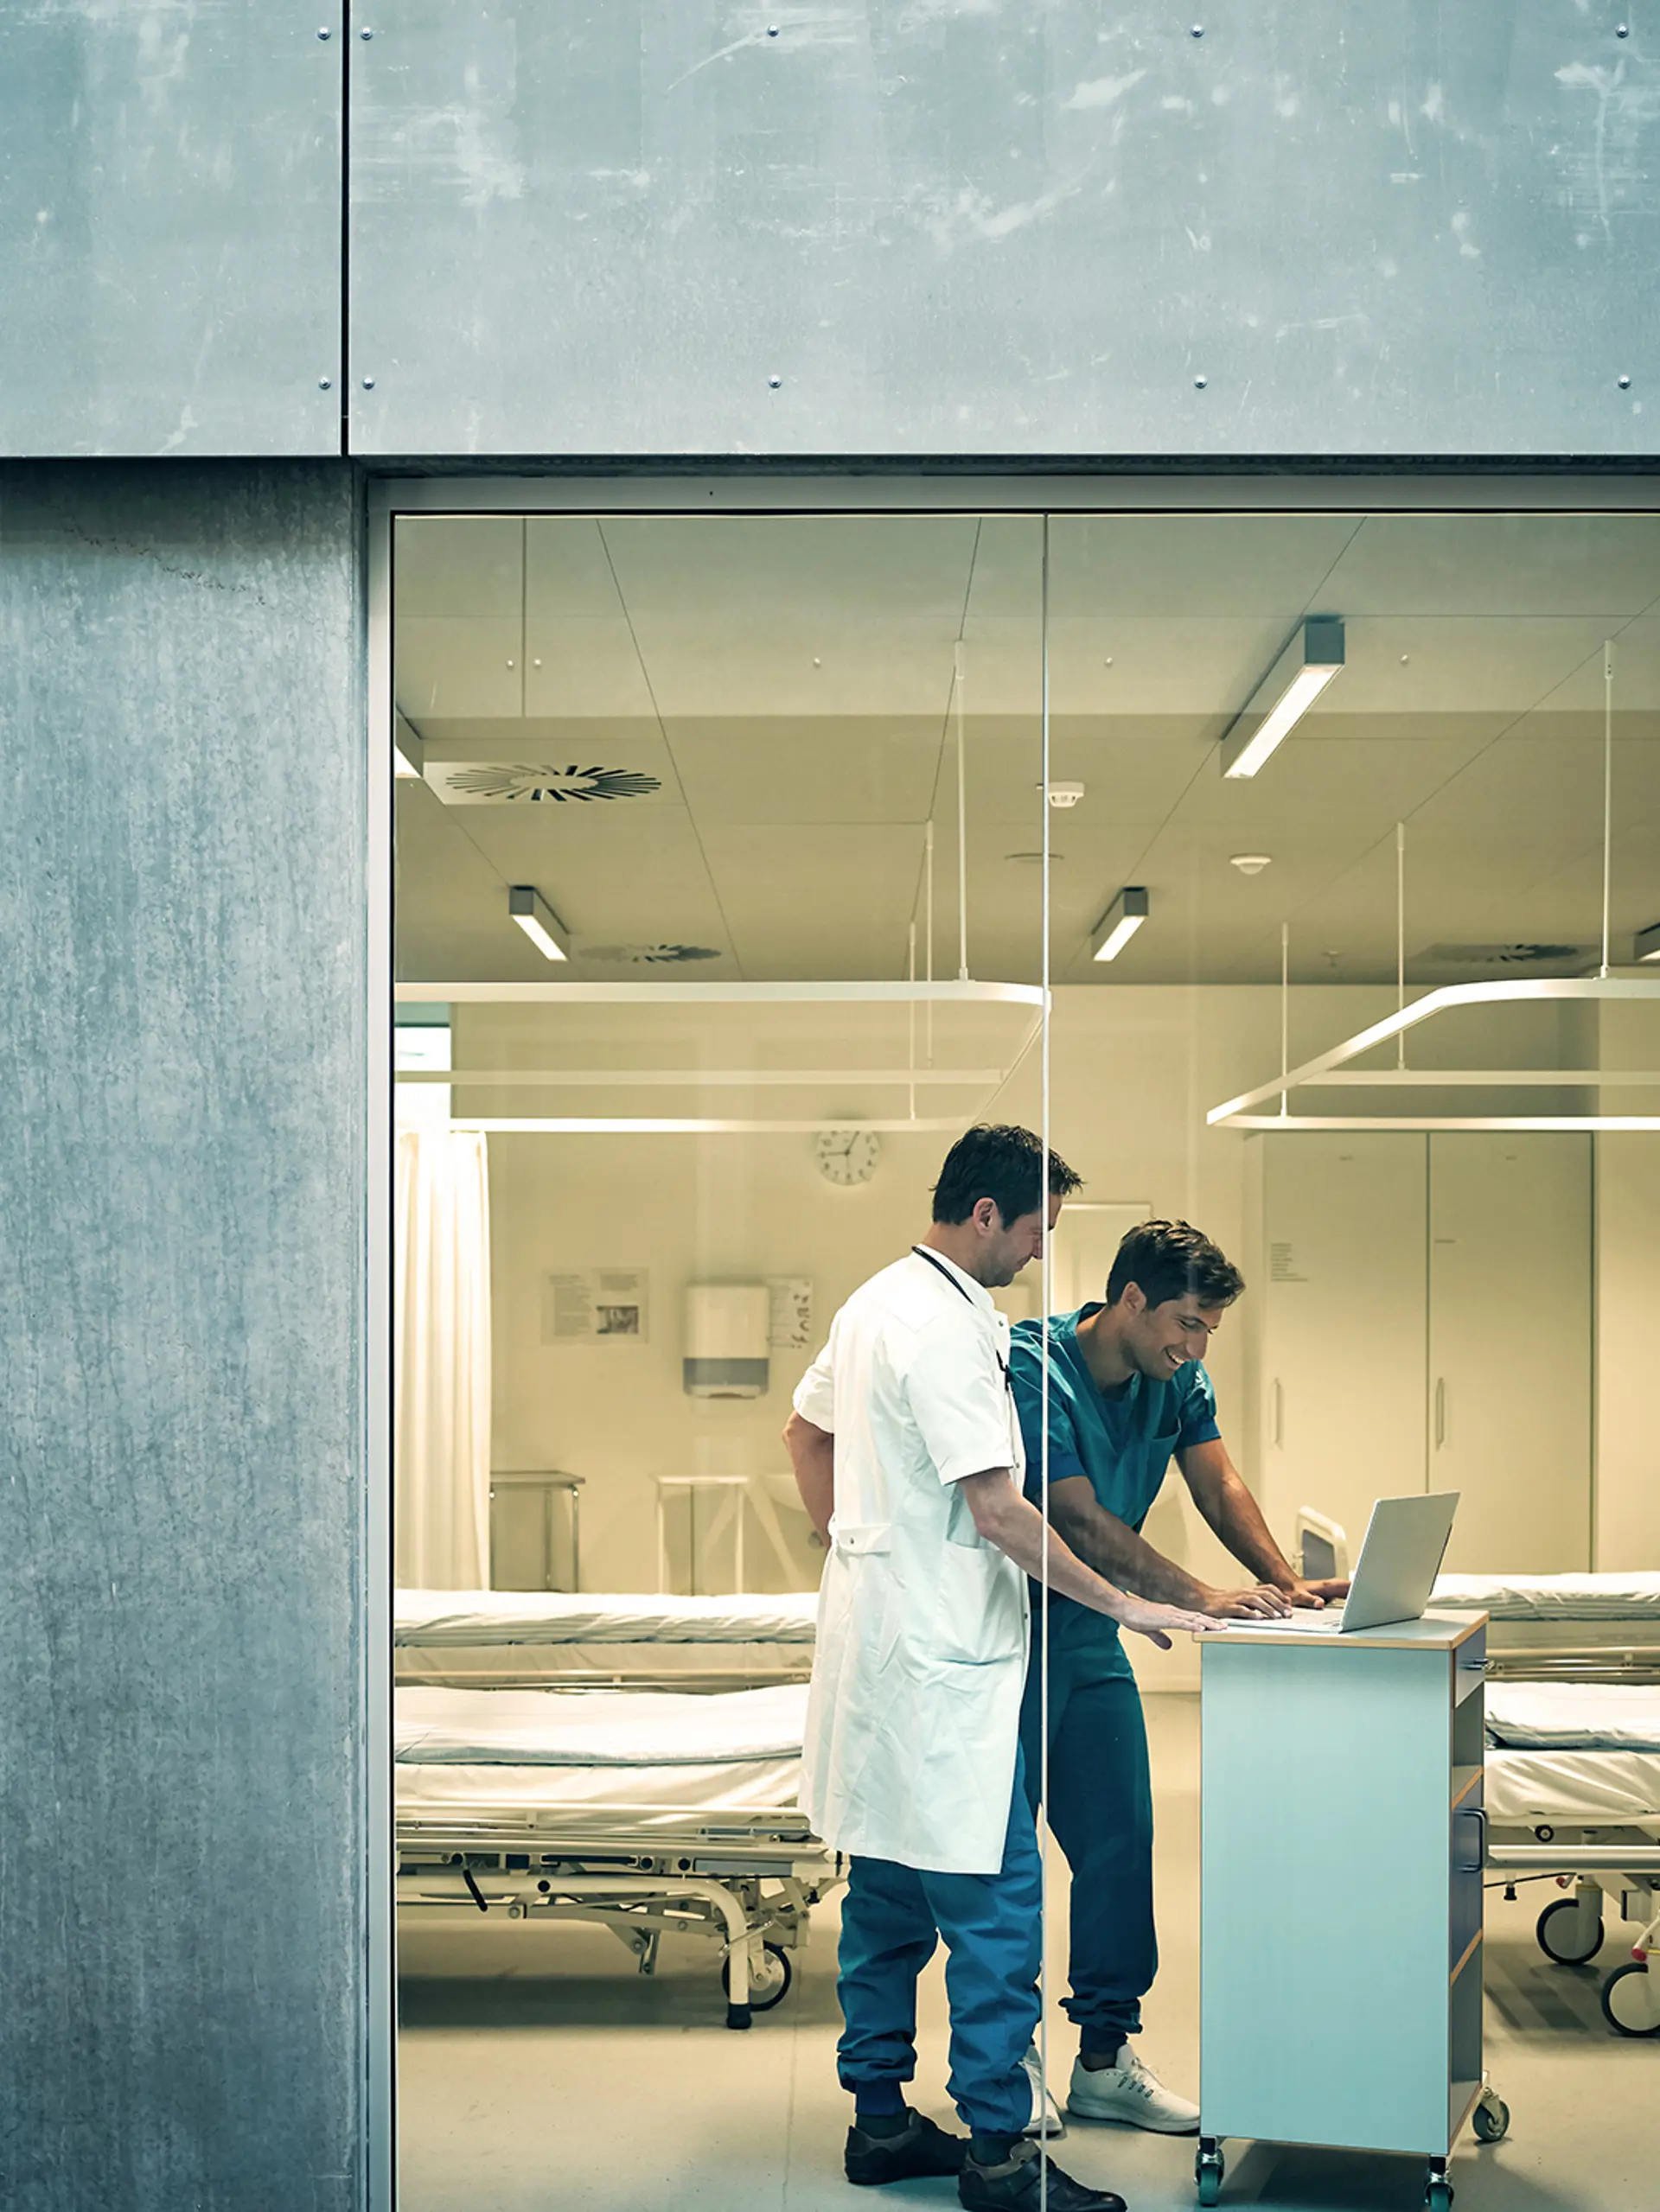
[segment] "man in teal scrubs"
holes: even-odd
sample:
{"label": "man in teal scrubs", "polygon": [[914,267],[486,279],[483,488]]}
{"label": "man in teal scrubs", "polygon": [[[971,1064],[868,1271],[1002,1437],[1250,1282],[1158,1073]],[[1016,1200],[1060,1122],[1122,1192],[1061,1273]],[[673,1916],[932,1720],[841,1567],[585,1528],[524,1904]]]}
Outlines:
{"label": "man in teal scrubs", "polygon": [[[1098,1573],[1136,1594],[1217,1617],[1271,1616],[1343,1597],[1346,1582],[1304,1582],[1281,1553],[1222,1441],[1204,1352],[1244,1280],[1217,1247],[1185,1222],[1141,1223],[1121,1240],[1108,1281],[1106,1299],[1049,1321],[1048,1512],[1057,1533]],[[1072,1871],[1069,2013],[1082,2037],[1067,2102],[1069,2113],[1178,2134],[1197,2131],[1199,2107],[1159,2082],[1132,2047],[1157,1961],[1152,1883],[1152,1808],[1146,1734],[1139,1693],[1114,1622],[1052,1593],[1049,1602],[1049,1825]],[[1174,1457],[1200,1513],[1254,1582],[1235,1590],[1206,1585],[1153,1549],[1139,1533]],[[1009,1366],[1027,1455],[1029,1494],[1041,1503],[1044,1324],[1032,1320],[1013,1329]],[[1033,1648],[1021,1724],[1025,1774],[1034,1801],[1038,1791],[1043,1712],[1038,1608],[1034,1599]]]}

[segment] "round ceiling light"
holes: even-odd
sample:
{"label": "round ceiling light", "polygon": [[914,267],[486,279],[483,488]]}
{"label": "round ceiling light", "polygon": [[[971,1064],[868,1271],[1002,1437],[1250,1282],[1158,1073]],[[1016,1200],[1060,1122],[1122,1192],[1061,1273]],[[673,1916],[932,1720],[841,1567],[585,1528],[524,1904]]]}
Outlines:
{"label": "round ceiling light", "polygon": [[1251,877],[1257,876],[1271,864],[1271,856],[1248,853],[1230,856],[1229,864],[1245,877]]}

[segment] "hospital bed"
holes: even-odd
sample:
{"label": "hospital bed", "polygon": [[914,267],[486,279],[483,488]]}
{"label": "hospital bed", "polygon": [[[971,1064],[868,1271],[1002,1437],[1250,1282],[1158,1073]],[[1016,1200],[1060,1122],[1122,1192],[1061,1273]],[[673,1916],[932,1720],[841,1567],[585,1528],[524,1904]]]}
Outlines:
{"label": "hospital bed", "polygon": [[797,1807],[807,1687],[788,1683],[721,1692],[399,1686],[395,1709],[397,1902],[405,1910],[449,1914],[498,1911],[515,1921],[584,1920],[610,1928],[650,1975],[664,1934],[699,1936],[718,1947],[729,2027],[742,2028],[782,2000],[791,1983],[790,1955],[806,1942],[809,1909],[846,1880],[846,1863],[814,1836]]}
{"label": "hospital bed", "polygon": [[715,1690],[805,1681],[811,1670],[818,1602],[816,1591],[712,1597],[525,1591],[402,1590],[394,1599],[395,1673],[399,1684],[460,1687],[527,1687],[552,1684]]}
{"label": "hospital bed", "polygon": [[1660,2037],[1660,1973],[1650,1972],[1650,1952],[1660,1947],[1660,1683],[1555,1680],[1492,1682],[1486,1693],[1485,1807],[1488,1866],[1507,1877],[1505,1894],[1513,1899],[1519,1875],[1551,1876],[1574,1893],[1548,1903],[1536,1923],[1537,1940],[1548,1956],[1562,1964],[1587,1964],[1603,1946],[1606,1901],[1625,1921],[1640,1923],[1628,1957],[1605,1977],[1600,1992],[1603,2014],[1619,2033]]}

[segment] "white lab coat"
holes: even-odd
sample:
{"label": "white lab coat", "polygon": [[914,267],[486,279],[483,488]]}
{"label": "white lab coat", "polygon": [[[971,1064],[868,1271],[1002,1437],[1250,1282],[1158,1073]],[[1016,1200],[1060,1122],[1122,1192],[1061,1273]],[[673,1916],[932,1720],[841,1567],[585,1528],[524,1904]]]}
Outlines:
{"label": "white lab coat", "polygon": [[1009,1326],[984,1289],[937,1253],[933,1264],[913,1253],[865,1283],[837,1313],[827,1344],[795,1394],[797,1412],[834,1436],[835,1502],[807,1719],[802,1803],[818,1833],[835,1848],[929,1871],[993,1874],[1001,1865],[1010,1811],[1029,1630],[1025,1577],[1006,1556],[980,1538],[957,1485],[964,1476],[1005,1465],[1024,1474],[1020,1431],[1006,1374]]}

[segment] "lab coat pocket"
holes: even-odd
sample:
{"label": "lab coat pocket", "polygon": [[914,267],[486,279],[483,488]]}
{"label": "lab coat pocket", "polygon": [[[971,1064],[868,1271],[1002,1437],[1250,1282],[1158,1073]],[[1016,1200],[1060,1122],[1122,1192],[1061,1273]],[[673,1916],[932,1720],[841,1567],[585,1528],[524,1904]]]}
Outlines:
{"label": "lab coat pocket", "polygon": [[942,1546],[939,1558],[935,1645],[938,1658],[950,1664],[990,1665],[1018,1658],[1024,1654],[1025,1632],[1024,1578],[999,1550],[977,1538],[972,1544],[953,1539]]}
{"label": "lab coat pocket", "polygon": [[833,1529],[833,1547],[837,1552],[854,1556],[888,1553],[893,1549],[891,1523],[859,1524],[846,1526],[837,1523]]}

